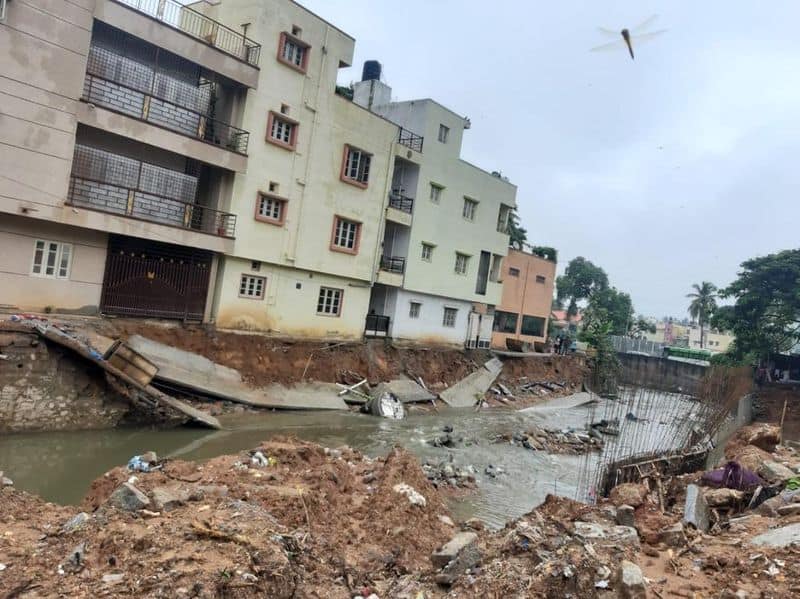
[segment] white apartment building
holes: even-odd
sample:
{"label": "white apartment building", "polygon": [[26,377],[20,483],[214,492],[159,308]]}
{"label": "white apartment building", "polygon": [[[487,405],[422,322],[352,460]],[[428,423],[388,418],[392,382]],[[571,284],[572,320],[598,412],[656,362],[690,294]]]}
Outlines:
{"label": "white apartment building", "polygon": [[406,149],[398,143],[399,127],[336,93],[337,72],[352,63],[354,39],[291,0],[225,0],[214,6],[202,1],[192,6],[232,27],[247,23],[247,34],[263,41],[265,51],[260,64],[257,88],[249,93],[241,125],[254,133],[250,145],[247,171],[235,177],[231,210],[238,215],[236,239],[220,263],[217,275],[214,319],[221,328],[257,330],[296,337],[333,338],[362,338],[377,262],[394,156]]}
{"label": "white apartment building", "polygon": [[380,66],[371,60],[364,67],[364,80],[354,85],[354,101],[402,127],[400,136],[411,146],[395,159],[377,280],[372,291],[368,333],[428,343],[441,343],[488,347],[491,339],[494,307],[501,302],[501,263],[508,250],[507,222],[516,201],[516,187],[496,173],[489,173],[461,159],[462,133],[471,126],[469,120],[430,99],[392,102],[390,88],[379,80]]}

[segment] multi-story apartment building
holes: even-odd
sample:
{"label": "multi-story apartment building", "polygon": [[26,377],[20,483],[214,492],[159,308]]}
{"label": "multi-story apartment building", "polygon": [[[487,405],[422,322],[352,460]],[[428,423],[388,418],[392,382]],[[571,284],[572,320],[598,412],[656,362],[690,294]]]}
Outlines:
{"label": "multi-story apartment building", "polygon": [[548,322],[551,314],[556,268],[556,261],[526,251],[510,248],[502,266],[502,298],[495,312],[492,346],[498,349],[518,349],[522,346],[526,345],[533,349],[536,343],[543,344],[547,338]]}
{"label": "multi-story apartment building", "polygon": [[249,133],[240,127],[244,97],[259,83],[260,46],[245,35],[172,0],[27,0],[6,2],[0,29],[0,123],[0,303],[24,309],[97,312],[193,319],[208,318],[219,255],[233,250],[238,218],[230,209],[234,175],[248,170]]}
{"label": "multi-story apartment building", "polygon": [[391,89],[380,80],[380,66],[370,61],[365,66],[363,80],[354,85],[354,101],[402,127],[401,138],[408,140],[410,148],[396,157],[393,168],[379,270],[370,305],[371,332],[415,341],[488,347],[491,339],[494,306],[501,300],[501,263],[508,249],[507,223],[515,204],[516,188],[497,172],[489,173],[460,158],[463,132],[470,127],[470,121],[430,99],[391,102]]}
{"label": "multi-story apartment building", "polygon": [[400,141],[398,126],[335,93],[338,68],[351,65],[354,48],[354,39],[290,0],[255,2],[251,0],[226,0],[215,6],[200,2],[193,6],[230,25],[248,23],[247,32],[265,45],[257,89],[250,92],[243,120],[244,128],[257,133],[250,142],[248,172],[236,176],[231,210],[237,213],[237,237],[218,269],[215,322],[222,327],[261,330],[291,336],[358,338],[362,337],[379,253],[379,244],[395,156],[408,150]]}

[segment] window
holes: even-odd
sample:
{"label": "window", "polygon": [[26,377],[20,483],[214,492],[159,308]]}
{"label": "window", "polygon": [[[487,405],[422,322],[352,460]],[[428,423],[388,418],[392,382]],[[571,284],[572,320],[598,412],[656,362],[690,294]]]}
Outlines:
{"label": "window", "polygon": [[371,154],[350,146],[345,146],[344,160],[342,170],[342,180],[356,185],[362,187],[366,187],[368,183],[371,158]]}
{"label": "window", "polygon": [[499,209],[497,227],[497,231],[504,234],[508,234],[509,221],[511,213],[511,207],[501,204]]}
{"label": "window", "polygon": [[468,268],[469,256],[461,253],[456,253],[455,267],[454,271],[458,274],[466,275]]}
{"label": "window", "polygon": [[454,328],[456,323],[458,309],[445,307],[443,315],[443,323],[442,323],[444,327]]}
{"label": "window", "polygon": [[536,279],[536,283],[543,284],[546,282],[546,278],[544,276],[538,275],[537,275],[535,281]]}
{"label": "window", "polygon": [[518,268],[510,267],[508,272],[509,276],[515,277],[519,277],[520,275],[520,271]]}
{"label": "window", "polygon": [[413,319],[419,318],[422,303],[412,301],[410,304],[409,313],[409,317]]}
{"label": "window", "polygon": [[430,200],[435,203],[440,203],[442,192],[444,188],[443,187],[433,183],[430,183]]}
{"label": "window", "polygon": [[279,61],[294,69],[304,73],[307,67],[310,50],[310,46],[301,40],[296,36],[283,31],[280,38],[278,53],[277,57]]}
{"label": "window", "polygon": [[292,120],[273,111],[270,111],[268,119],[268,126],[267,141],[276,145],[289,149],[294,149],[296,146],[297,131],[299,126],[297,122]]}
{"label": "window", "polygon": [[545,318],[527,315],[523,315],[521,329],[521,334],[523,335],[541,337],[543,336],[545,323]]}
{"label": "window", "polygon": [[36,240],[34,247],[34,257],[31,270],[31,274],[43,277],[65,279],[69,278],[71,264],[72,250],[72,245],[59,242],[40,240]]}
{"label": "window", "polygon": [[343,290],[339,289],[325,287],[321,287],[318,300],[317,313],[322,315],[339,316],[341,312],[341,305],[343,293]]}
{"label": "window", "polygon": [[474,221],[478,202],[475,200],[465,197],[464,199],[464,203],[462,212],[462,216],[466,219],[470,221]]}
{"label": "window", "polygon": [[285,221],[287,199],[263,193],[259,193],[256,208],[255,219],[274,224],[282,225]]}
{"label": "window", "polygon": [[493,331],[503,333],[507,333],[512,334],[516,333],[518,317],[518,314],[496,310],[493,325]]}
{"label": "window", "polygon": [[441,123],[439,127],[438,137],[438,141],[442,143],[447,143],[448,138],[450,129]]}
{"label": "window", "polygon": [[246,275],[242,275],[240,281],[239,297],[254,299],[263,299],[266,282],[266,278],[258,276]]}
{"label": "window", "polygon": [[430,262],[432,261],[432,257],[433,251],[435,246],[431,244],[426,243],[422,243],[422,249],[421,256],[422,260]]}
{"label": "window", "polygon": [[361,224],[355,221],[348,220],[337,216],[334,221],[334,227],[331,248],[336,251],[344,251],[350,253],[357,253],[359,244],[360,228]]}

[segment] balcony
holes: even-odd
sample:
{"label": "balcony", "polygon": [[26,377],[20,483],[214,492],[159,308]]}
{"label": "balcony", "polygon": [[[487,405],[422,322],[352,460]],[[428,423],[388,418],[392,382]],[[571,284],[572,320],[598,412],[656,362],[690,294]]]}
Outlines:
{"label": "balcony", "polygon": [[157,20],[223,52],[256,67],[259,63],[261,47],[241,33],[237,32],[191,8],[183,5],[175,0],[115,0],[121,4],[131,7]]}
{"label": "balcony", "polygon": [[422,152],[424,138],[400,126],[399,130],[398,143],[411,149],[417,152]]}
{"label": "balcony", "polygon": [[85,145],[76,145],[67,199],[67,204],[217,236],[231,238],[235,235],[236,215],[224,212],[196,203],[199,178],[181,172],[137,160]]}
{"label": "balcony", "polygon": [[407,197],[401,193],[393,192],[389,194],[389,206],[393,208],[412,215],[414,199]]}
{"label": "balcony", "polygon": [[380,269],[387,272],[399,274],[404,274],[406,259],[403,257],[385,256],[381,256],[380,261]]}

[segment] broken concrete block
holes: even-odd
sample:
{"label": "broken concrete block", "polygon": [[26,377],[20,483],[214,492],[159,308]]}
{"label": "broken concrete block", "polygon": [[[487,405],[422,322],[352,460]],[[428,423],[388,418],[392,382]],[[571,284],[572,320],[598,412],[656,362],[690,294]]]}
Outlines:
{"label": "broken concrete block", "polygon": [[155,509],[159,511],[170,511],[190,501],[198,501],[204,499],[204,492],[197,487],[192,487],[181,485],[165,485],[154,489],[151,494]]}
{"label": "broken concrete block", "polygon": [[794,543],[800,543],[800,523],[796,523],[768,531],[754,537],[750,540],[750,544],[755,545],[763,545],[773,547],[785,547]]}
{"label": "broken concrete block", "polygon": [[457,578],[464,574],[469,570],[477,566],[480,562],[482,556],[476,544],[473,543],[464,548],[453,560],[449,561],[445,567],[436,575],[435,580],[437,584],[448,586],[453,584]]}
{"label": "broken concrete block", "polygon": [[785,465],[772,461],[764,461],[761,465],[758,471],[758,474],[768,481],[771,482],[783,482],[798,475]]}
{"label": "broken concrete block", "polygon": [[636,509],[644,503],[647,494],[647,490],[644,485],[636,483],[623,483],[613,488],[609,494],[609,498],[612,504],[616,506],[625,505],[629,505]]}
{"label": "broken concrete block", "polygon": [[575,522],[574,525],[575,534],[585,540],[594,540],[601,544],[608,546],[626,546],[639,547],[639,542],[638,533],[635,528],[627,526],[608,526],[595,523],[579,522]]}
{"label": "broken concrete block", "polygon": [[708,503],[700,487],[694,484],[690,484],[687,488],[683,522],[693,526],[698,530],[706,533],[709,529],[709,508]]}
{"label": "broken concrete block", "polygon": [[399,483],[393,486],[394,493],[395,492],[406,496],[411,504],[422,507],[426,506],[427,502],[424,496],[422,495],[412,487],[405,483]]}
{"label": "broken concrete block", "polygon": [[120,485],[111,495],[108,500],[108,504],[119,509],[127,511],[135,511],[149,506],[151,502],[146,495],[132,484],[126,482]]}
{"label": "broken concrete block", "polygon": [[672,547],[678,547],[685,544],[685,537],[682,524],[679,522],[672,526],[661,530],[658,537],[660,542]]}
{"label": "broken concrete block", "polygon": [[639,566],[627,560],[623,560],[621,563],[617,573],[616,583],[618,594],[622,599],[646,599],[647,595],[645,579]]}
{"label": "broken concrete block", "polygon": [[800,514],[800,503],[792,503],[787,505],[783,505],[777,508],[778,515],[783,516],[787,516]]}
{"label": "broken concrete block", "polygon": [[706,490],[704,496],[709,507],[721,507],[730,506],[742,501],[744,497],[744,492],[739,490],[724,488]]}
{"label": "broken concrete block", "polygon": [[616,511],[615,518],[618,525],[635,528],[634,508],[632,506],[623,504],[618,507]]}
{"label": "broken concrete block", "polygon": [[451,561],[455,559],[462,551],[477,541],[477,534],[473,532],[460,532],[444,545],[431,555],[431,561],[436,568],[441,568],[447,565]]}

